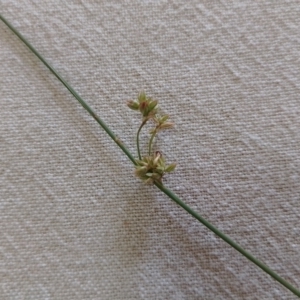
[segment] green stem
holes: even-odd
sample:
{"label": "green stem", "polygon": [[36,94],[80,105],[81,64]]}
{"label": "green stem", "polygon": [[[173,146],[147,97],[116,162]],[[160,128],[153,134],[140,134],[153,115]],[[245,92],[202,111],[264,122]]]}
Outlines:
{"label": "green stem", "polygon": [[280,283],[291,291],[296,295],[300,297],[300,291],[298,290],[288,282],[275,273],[274,271],[257,259],[235,242],[211,224],[205,219],[200,215],[193,210],[176,195],[170,190],[163,186],[162,184],[155,182],[154,184],[163,192],[171,198],[175,202],[200,222],[209,229],[226,242],[243,255]]}
{"label": "green stem", "polygon": [[0,14],[0,19],[12,30],[29,49],[39,58],[42,62],[57,78],[70,92],[87,111],[99,124],[106,132],[115,142],[122,150],[132,162],[136,165],[135,159],[128,149],[124,146],[120,140],[109,128],[105,123],[89,106],[79,95],[68,83],[41,55],[38,52],[11,24]]}
{"label": "green stem", "polygon": [[151,154],[151,148],[153,140],[157,132],[155,129],[151,136],[149,143],[149,152],[148,150],[149,153],[149,157]]}
{"label": "green stem", "polygon": [[[276,280],[296,295],[300,297],[300,291],[298,290],[278,275],[264,264],[258,260],[240,246],[198,214],[195,212],[177,196],[171,191],[165,187],[161,184],[155,183],[157,187],[185,210],[218,236],[255,264]],[[106,132],[115,142],[122,150],[132,162],[136,165],[136,162],[134,158],[127,148],[124,146],[116,136],[107,126],[93,111],[86,103],[77,93],[63,78],[35,49],[4,17],[0,13],[0,18],[20,39],[24,43],[44,64],[73,95],[78,101],[99,124]],[[144,124],[142,124],[139,129],[140,131]],[[140,152],[139,155],[140,158]]]}
{"label": "green stem", "polygon": [[144,125],[146,124],[147,120],[147,119],[143,121],[139,128],[137,132],[136,140],[138,155],[140,161],[142,159],[141,154],[140,148],[139,139],[140,132]]}

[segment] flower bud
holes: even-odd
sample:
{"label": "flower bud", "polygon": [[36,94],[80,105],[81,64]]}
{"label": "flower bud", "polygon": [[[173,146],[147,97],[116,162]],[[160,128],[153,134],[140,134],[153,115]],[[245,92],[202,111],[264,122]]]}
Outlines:
{"label": "flower bud", "polygon": [[165,172],[172,172],[176,167],[176,163],[173,163],[169,165],[165,170]]}
{"label": "flower bud", "polygon": [[139,104],[136,102],[132,100],[130,100],[127,102],[127,106],[132,109],[134,110],[138,110],[139,108]]}
{"label": "flower bud", "polygon": [[159,129],[165,129],[172,128],[174,124],[170,122],[164,122],[166,123],[162,123],[159,127]]}
{"label": "flower bud", "polygon": [[147,98],[145,92],[141,92],[138,97],[138,102],[141,103],[147,100]]}
{"label": "flower bud", "polygon": [[143,167],[137,167],[135,171],[136,176],[140,177],[145,176],[146,172],[147,174],[148,168],[145,166],[141,166]]}
{"label": "flower bud", "polygon": [[155,158],[154,158],[153,163],[154,165],[158,165],[157,164],[161,156],[160,152],[157,151],[156,154]]}
{"label": "flower bud", "polygon": [[157,106],[158,102],[157,100],[152,100],[154,101],[149,101],[148,111],[150,112]]}

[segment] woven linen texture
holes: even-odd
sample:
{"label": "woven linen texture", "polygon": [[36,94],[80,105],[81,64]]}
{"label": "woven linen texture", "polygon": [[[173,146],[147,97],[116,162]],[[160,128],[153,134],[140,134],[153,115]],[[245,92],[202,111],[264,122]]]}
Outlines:
{"label": "woven linen texture", "polygon": [[[155,147],[163,152],[168,162],[177,161],[177,171],[166,178],[165,183],[194,209],[294,285],[300,288],[300,55],[300,1],[65,1],[1,0],[1,12],[68,81],[131,150],[136,155],[134,134],[140,121],[139,115],[125,107],[126,100],[135,98],[141,90],[159,101],[162,108],[176,125],[174,129],[161,133]],[[0,22],[0,287],[1,299],[276,299],[297,299],[291,293],[213,234],[153,187],[145,186],[133,175],[133,166],[99,126],[81,107],[73,97],[4,24]],[[147,127],[142,135],[142,148],[146,151]]]}

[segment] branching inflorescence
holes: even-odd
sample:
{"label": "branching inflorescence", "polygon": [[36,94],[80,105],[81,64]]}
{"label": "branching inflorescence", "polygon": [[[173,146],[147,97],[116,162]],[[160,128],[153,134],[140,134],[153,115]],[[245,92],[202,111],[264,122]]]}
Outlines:
{"label": "branching inflorescence", "polygon": [[[137,132],[136,140],[137,144],[137,150],[139,159],[135,161],[137,163],[135,172],[136,176],[143,180],[147,184],[162,183],[162,178],[165,173],[172,172],[176,166],[175,162],[169,165],[166,165],[165,160],[160,151],[153,151],[153,141],[158,132],[164,129],[172,128],[174,124],[168,121],[169,117],[168,115],[165,115],[160,112],[158,106],[158,101],[150,98],[146,96],[147,95],[143,92],[139,94],[137,101],[131,100],[127,102],[128,107],[134,110],[139,111],[142,115],[142,122]],[[143,127],[151,119],[154,123],[155,127],[150,130],[151,135],[149,139],[148,148],[148,155],[142,157],[140,148],[139,139],[140,132]]]}

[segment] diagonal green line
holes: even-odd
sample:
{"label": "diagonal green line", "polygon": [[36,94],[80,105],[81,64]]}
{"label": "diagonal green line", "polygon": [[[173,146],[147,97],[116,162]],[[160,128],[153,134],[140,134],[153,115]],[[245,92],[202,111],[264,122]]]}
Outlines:
{"label": "diagonal green line", "polygon": [[[288,282],[281,277],[267,266],[257,259],[235,242],[226,235],[211,224],[204,218],[193,210],[175,194],[171,190],[167,189],[164,185],[158,183],[154,183],[158,188],[175,202],[209,229],[226,242],[268,274],[292,292],[300,298],[300,291],[293,286]],[[0,18],[19,38],[44,64],[73,95],[78,101],[99,124],[106,132],[115,142],[122,150],[132,162],[136,165],[136,162],[133,156],[129,151],[120,141],[117,137],[102,120],[99,116],[97,116],[94,112],[89,106],[79,95],[67,82],[38,52],[4,17],[0,13]]]}

